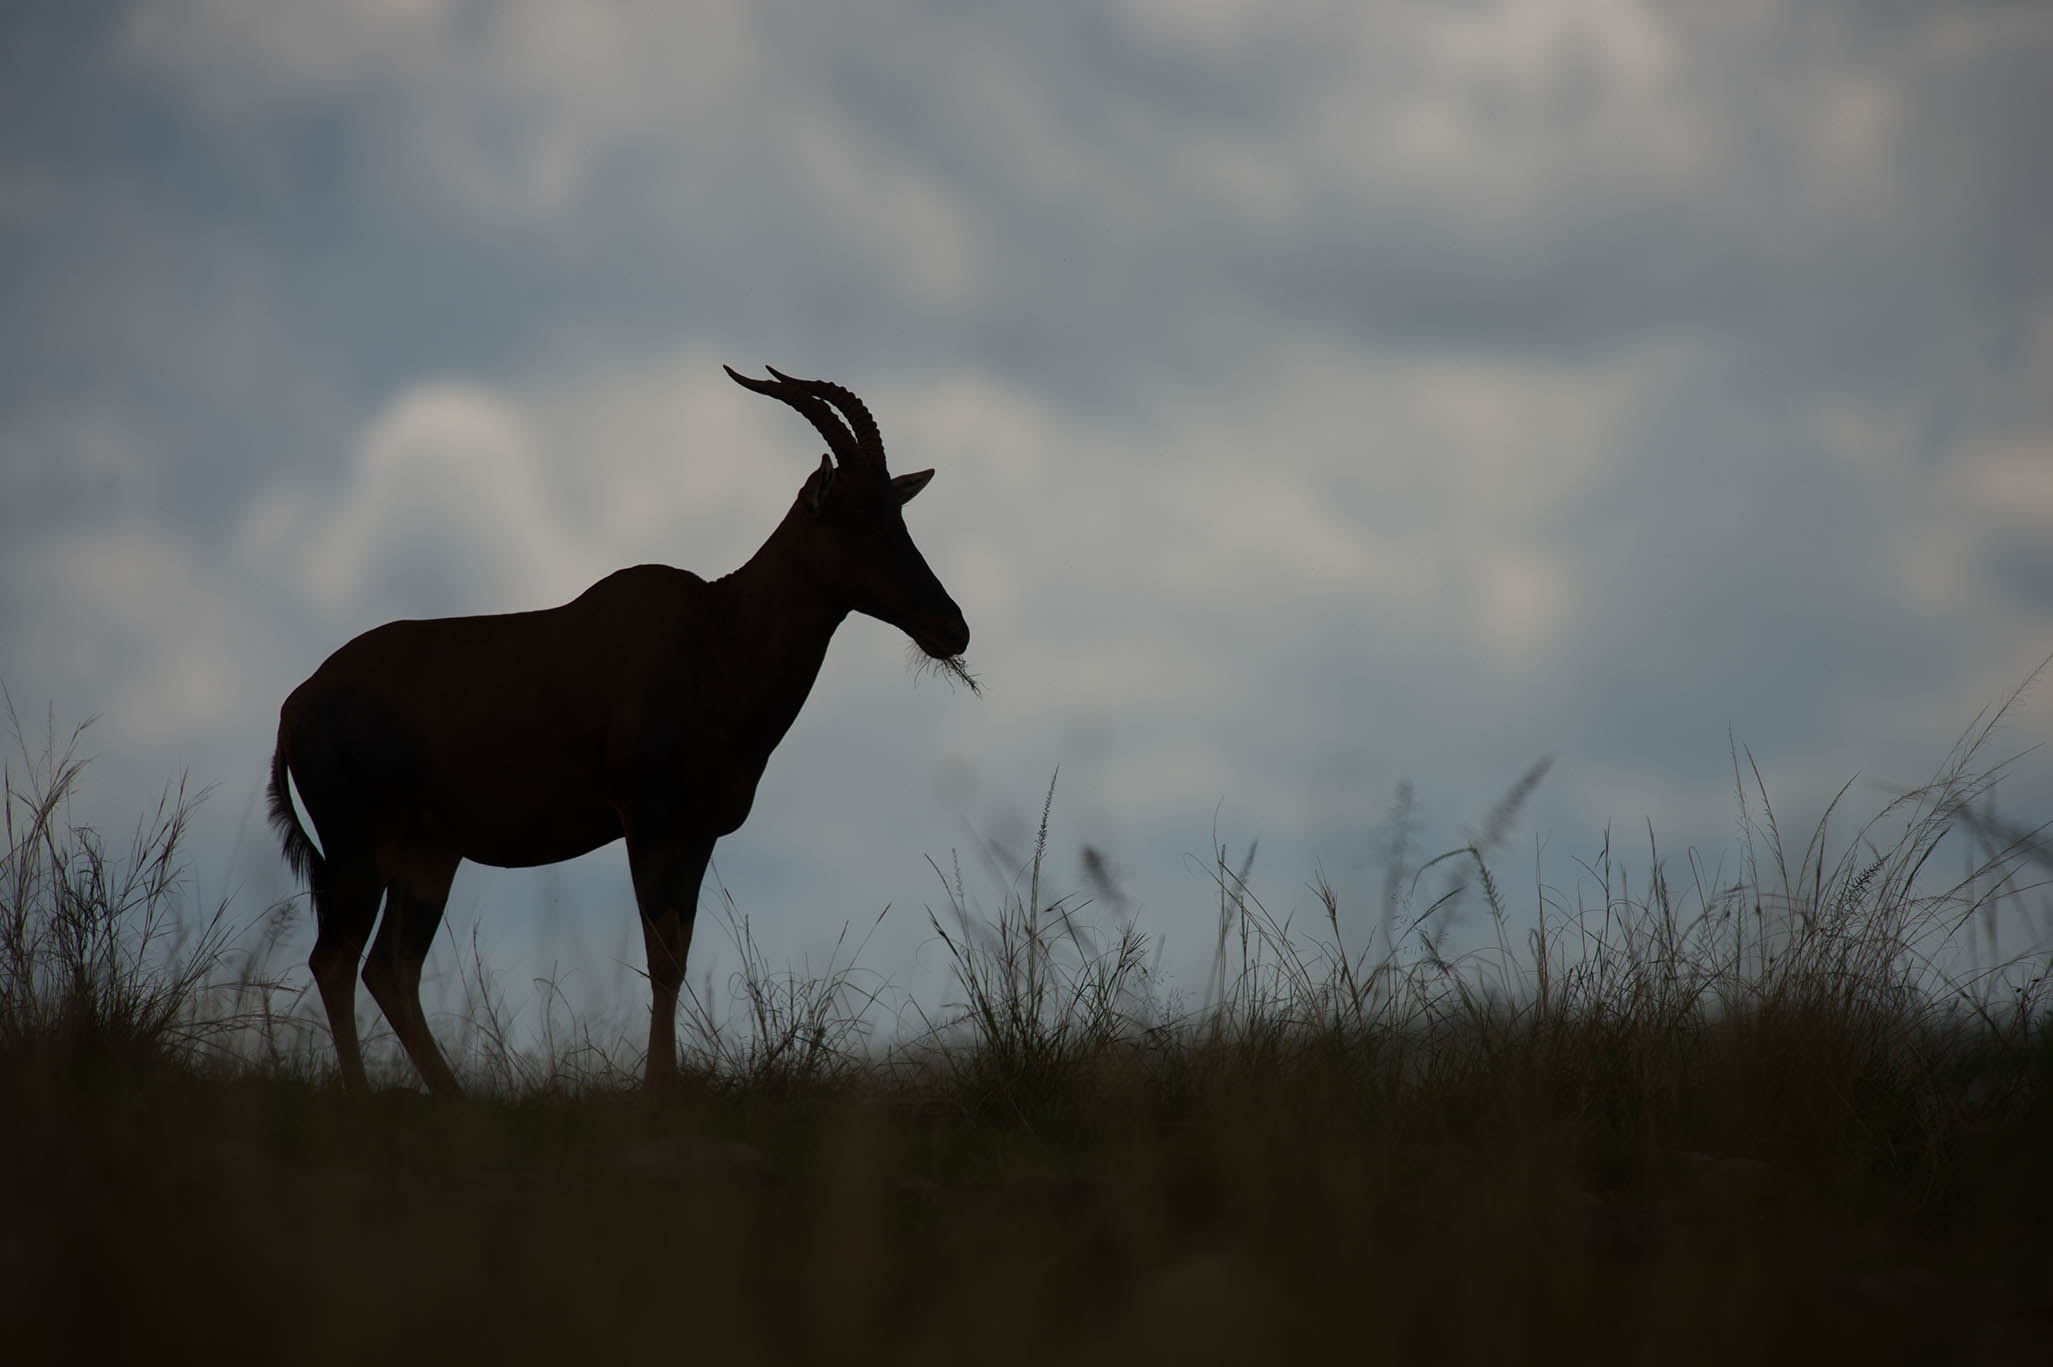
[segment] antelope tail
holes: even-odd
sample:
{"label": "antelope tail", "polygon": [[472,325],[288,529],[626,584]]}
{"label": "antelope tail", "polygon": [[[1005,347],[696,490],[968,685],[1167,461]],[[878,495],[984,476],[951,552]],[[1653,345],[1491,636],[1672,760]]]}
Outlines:
{"label": "antelope tail", "polygon": [[321,877],[324,862],[318,849],[301,824],[292,801],[288,769],[286,738],[282,724],[272,763],[268,799],[270,824],[281,840],[284,856],[296,876],[310,885]]}

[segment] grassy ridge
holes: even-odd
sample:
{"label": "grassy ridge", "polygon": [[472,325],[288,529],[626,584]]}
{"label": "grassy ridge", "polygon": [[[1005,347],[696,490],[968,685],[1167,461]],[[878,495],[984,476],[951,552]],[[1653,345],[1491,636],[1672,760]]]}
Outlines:
{"label": "grassy ridge", "polygon": [[[468,1101],[438,1104],[404,1089],[352,1099],[322,1077],[323,1054],[262,964],[182,900],[177,849],[187,803],[175,792],[123,851],[62,822],[72,751],[31,753],[7,791],[8,849],[0,875],[0,1309],[26,1361],[98,1351],[299,1361],[665,1353],[716,1361],[1221,1361],[1337,1349],[1367,1360],[1720,1359],[1857,1354],[1879,1360],[2034,1361],[2053,1330],[2053,1044],[2031,962],[1949,973],[1968,927],[2033,900],[2044,845],[1977,813],[1979,728],[1935,779],[1829,851],[1825,831],[1788,850],[1750,767],[1737,765],[1749,868],[1729,887],[1656,873],[1632,887],[1606,848],[1573,901],[1543,888],[1537,930],[1515,934],[1494,864],[1528,781],[1457,852],[1419,862],[1394,845],[1382,926],[1367,949],[1344,948],[1338,899],[1322,888],[1324,926],[1282,925],[1218,851],[1219,954],[1201,1001],[1180,1003],[1149,979],[1139,930],[1094,928],[1041,886],[1041,849],[996,912],[977,907],[954,869],[934,928],[954,958],[961,1003],[911,1042],[868,1049],[853,972],[805,982],[771,973],[745,937],[741,1022],[704,1009],[686,1024],[694,1071],[682,1096],[652,1100],[624,1085],[639,1063],[584,1040],[538,1059],[509,1047],[479,976]],[[1454,956],[1449,917],[1464,905],[1497,935],[1483,950]],[[1980,852],[1965,875],[1938,877],[1934,852],[1948,831]]]}

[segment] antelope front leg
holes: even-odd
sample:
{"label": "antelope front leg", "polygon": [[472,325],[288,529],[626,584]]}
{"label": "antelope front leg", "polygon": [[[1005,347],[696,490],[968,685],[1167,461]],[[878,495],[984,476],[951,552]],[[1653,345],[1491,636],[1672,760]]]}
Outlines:
{"label": "antelope front leg", "polygon": [[672,1087],[678,1079],[676,1044],[676,1008],[693,928],[700,886],[714,842],[684,836],[644,842],[629,836],[630,867],[643,930],[652,998],[649,1041],[643,1085],[652,1090]]}

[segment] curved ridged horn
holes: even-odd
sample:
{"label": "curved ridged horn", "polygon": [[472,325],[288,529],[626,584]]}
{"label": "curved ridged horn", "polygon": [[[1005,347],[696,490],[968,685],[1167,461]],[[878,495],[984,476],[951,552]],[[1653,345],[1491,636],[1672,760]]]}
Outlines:
{"label": "curved ridged horn", "polygon": [[829,402],[839,409],[855,435],[858,448],[871,460],[880,472],[885,468],[885,454],[879,428],[866,406],[849,390],[832,382],[802,379],[783,374],[774,367],[765,366],[772,376]]}
{"label": "curved ridged horn", "polygon": [[753,391],[782,401],[806,417],[826,440],[839,465],[864,464],[869,459],[860,442],[823,398],[812,393],[809,388],[771,371],[775,380],[760,380],[738,373],[729,366],[722,366],[735,382]]}

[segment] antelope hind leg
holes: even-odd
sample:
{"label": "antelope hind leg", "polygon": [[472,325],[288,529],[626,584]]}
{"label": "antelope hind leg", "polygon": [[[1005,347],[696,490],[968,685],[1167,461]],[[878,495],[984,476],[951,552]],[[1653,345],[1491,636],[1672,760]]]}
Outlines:
{"label": "antelope hind leg", "polygon": [[463,1088],[433,1039],[420,1003],[419,988],[424,961],[442,920],[451,881],[459,860],[448,856],[429,856],[406,860],[391,884],[383,920],[363,967],[363,979],[430,1092],[439,1096],[460,1096]]}
{"label": "antelope hind leg", "polygon": [[358,967],[384,892],[371,857],[341,855],[327,862],[311,890],[317,924],[317,940],[307,960],[327,1016],[344,1088],[360,1094],[368,1090],[354,1012]]}

